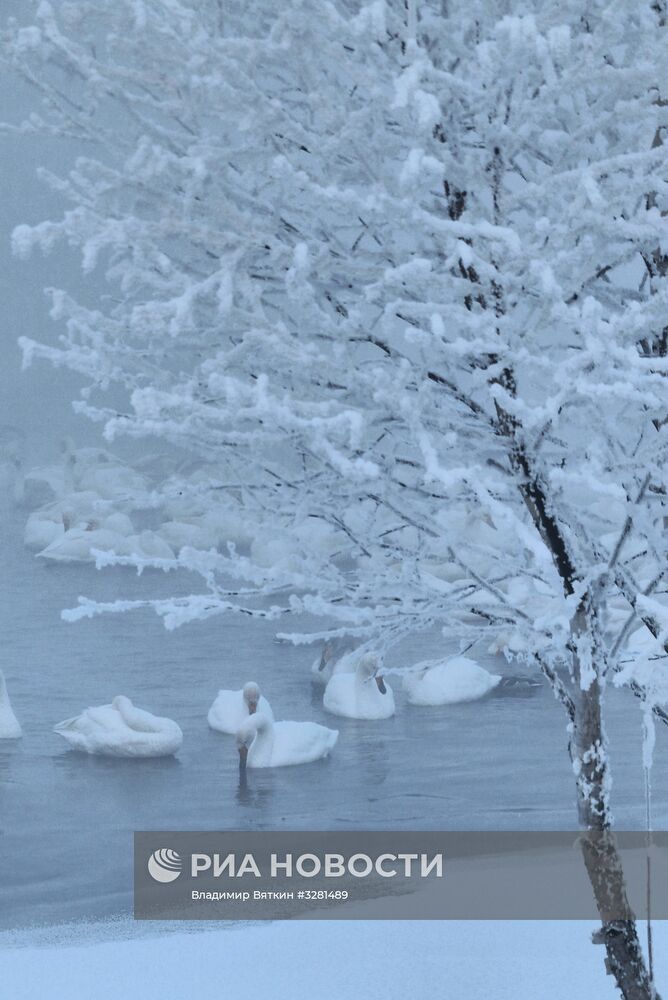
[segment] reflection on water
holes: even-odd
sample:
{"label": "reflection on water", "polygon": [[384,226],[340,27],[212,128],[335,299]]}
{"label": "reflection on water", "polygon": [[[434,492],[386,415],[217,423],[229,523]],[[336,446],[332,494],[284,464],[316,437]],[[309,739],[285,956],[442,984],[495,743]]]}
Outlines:
{"label": "reflection on water", "polygon": [[[392,677],[399,712],[395,718],[373,723],[329,717],[322,708],[322,688],[310,683],[313,650],[275,642],[273,623],[252,623],[242,616],[214,619],[169,633],[150,612],[110,616],[69,625],[60,621],[59,611],[85,593],[103,600],[189,591],[198,581],[159,573],[139,577],[121,568],[97,574],[91,567],[45,566],[22,547],[21,512],[11,508],[3,514],[4,568],[0,585],[0,625],[3,637],[3,663],[14,707],[24,729],[24,739],[0,745],[0,884],[3,890],[0,927],[128,912],[131,906],[133,830],[159,829],[496,828],[566,828],[574,826],[573,787],[566,751],[565,718],[547,688],[502,693],[473,704],[424,709],[405,704],[398,677]],[[340,729],[339,741],[330,759],[299,767],[240,772],[235,740],[209,730],[205,715],[219,687],[236,687],[256,679],[270,699],[277,718],[310,719]],[[90,705],[107,703],[118,693],[127,694],[139,706],[179,722],[185,739],[177,758],[132,760],[91,757],[71,751],[51,727]],[[626,827],[642,824],[643,811],[639,713],[623,693],[611,691],[608,730],[619,748],[614,758],[616,817]],[[389,666],[406,664],[446,652],[439,634],[418,637],[394,654]],[[657,826],[667,813],[665,791],[656,781],[654,810]],[[517,672],[500,658],[482,657],[496,672]],[[664,750],[659,740],[656,773],[661,773]]]}
{"label": "reflection on water", "polygon": [[270,810],[273,815],[274,811],[271,807],[274,795],[273,778],[273,772],[269,769],[259,772],[253,771],[249,782],[248,770],[238,770],[238,784],[235,799],[246,820],[243,826],[253,827],[258,825],[262,826],[262,817],[267,815]]}
{"label": "reflection on water", "polygon": [[180,767],[181,763],[177,757],[143,758],[132,759],[121,757],[116,758],[84,754],[68,748],[63,753],[54,756],[53,761],[56,767],[73,776],[84,774],[86,767],[92,780],[132,781],[150,782],[152,775],[159,775]]}

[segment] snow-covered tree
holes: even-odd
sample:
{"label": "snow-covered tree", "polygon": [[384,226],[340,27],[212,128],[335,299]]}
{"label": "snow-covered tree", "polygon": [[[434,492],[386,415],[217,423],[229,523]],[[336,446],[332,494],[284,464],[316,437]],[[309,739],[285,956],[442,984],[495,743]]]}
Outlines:
{"label": "snow-covered tree", "polygon": [[[50,250],[63,240],[80,249],[85,273],[104,268],[111,295],[92,309],[63,291],[52,291],[53,315],[65,329],[57,346],[23,341],[26,362],[38,356],[77,371],[86,382],[76,408],[104,425],[105,436],[158,437],[201,457],[196,476],[177,475],[135,502],[155,506],[175,499],[228,525],[229,544],[213,550],[185,545],[171,563],[203,579],[190,597],[151,602],[169,627],[236,609],[280,620],[303,610],[329,619],[332,628],[308,639],[348,635],[385,650],[409,633],[439,626],[465,643],[489,639],[545,674],[566,711],[581,822],[596,832],[610,828],[609,773],[603,718],[605,683],[627,683],[655,717],[668,721],[662,705],[668,618],[665,529],[668,342],[668,199],[663,132],[668,123],[661,85],[667,67],[663,3],[490,0],[350,0],[235,3],[218,0],[77,0],[37,6],[34,25],[8,27],[3,54],[42,95],[42,104],[22,129],[63,135],[90,146],[66,178],[45,177],[71,204],[60,219],[14,232],[15,251]],[[626,998],[653,996],[632,922],[602,928],[611,968]],[[133,606],[83,601],[70,618]],[[98,562],[133,562],[133,557],[107,555]]]}

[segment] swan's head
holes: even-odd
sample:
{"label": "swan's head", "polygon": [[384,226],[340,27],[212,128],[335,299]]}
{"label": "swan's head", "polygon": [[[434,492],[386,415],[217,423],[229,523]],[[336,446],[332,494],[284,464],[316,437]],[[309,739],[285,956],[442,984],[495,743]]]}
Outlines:
{"label": "swan's head", "polygon": [[379,672],[380,666],[380,659],[376,653],[367,653],[360,659],[357,670],[358,674],[361,680],[365,682],[374,679],[380,693],[385,694],[388,692],[382,676]]}
{"label": "swan's head", "polygon": [[356,642],[357,641],[348,636],[339,636],[328,640],[325,642],[322,654],[323,667],[333,659],[337,659],[347,652],[355,648]]}
{"label": "swan's head", "polygon": [[70,438],[65,438],[61,446],[65,471],[70,480],[75,478],[75,471],[77,463],[76,456],[76,449],[74,441]]}
{"label": "swan's head", "polygon": [[248,682],[243,689],[243,698],[250,715],[253,715],[257,710],[260,697],[260,689],[257,683],[253,682]]}
{"label": "swan's head", "polygon": [[240,769],[244,769],[246,765],[249,750],[253,743],[257,734],[269,726],[270,722],[269,718],[261,712],[256,712],[248,717],[242,724],[237,731],[236,736],[236,743],[239,756]]}
{"label": "swan's head", "polygon": [[330,662],[339,658],[348,652],[354,649],[357,643],[355,639],[349,636],[336,637],[325,642],[322,652],[318,670],[323,671]]}
{"label": "swan's head", "polygon": [[321,655],[318,671],[323,671],[334,656],[335,646],[333,640],[329,640],[325,642]]}

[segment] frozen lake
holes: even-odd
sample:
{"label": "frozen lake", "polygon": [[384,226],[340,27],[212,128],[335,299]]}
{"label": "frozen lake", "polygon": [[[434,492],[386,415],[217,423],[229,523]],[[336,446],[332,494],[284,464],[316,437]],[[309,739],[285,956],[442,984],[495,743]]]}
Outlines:
{"label": "frozen lake", "polygon": [[[395,678],[398,708],[395,718],[373,724],[327,716],[308,673],[315,652],[274,642],[275,623],[250,622],[243,616],[223,617],[168,633],[150,611],[65,624],[58,615],[81,594],[103,598],[174,594],[180,581],[153,571],[139,578],[130,570],[95,571],[92,567],[45,565],[22,546],[24,513],[5,502],[3,511],[2,664],[25,738],[0,744],[0,928],[127,913],[131,906],[132,832],[138,829],[316,829],[349,828],[553,829],[574,827],[573,785],[565,747],[565,717],[546,685],[527,697],[497,696],[472,704],[426,709],[407,705]],[[311,719],[340,728],[339,742],[331,758],[308,766],[248,773],[246,788],[240,786],[235,740],[208,730],[205,714],[219,687],[240,687],[248,678],[257,680],[269,696],[277,718]],[[51,730],[54,723],[88,706],[108,702],[117,693],[126,693],[140,706],[179,721],[185,740],[177,759],[115,760],[76,754]],[[613,795],[618,826],[642,828],[644,812],[640,740],[640,714],[629,695],[612,690],[608,702],[608,729],[615,748]],[[668,822],[665,742],[659,733],[654,782],[656,827]],[[437,635],[428,635],[397,651],[388,665],[406,664],[444,651]],[[503,658],[477,655],[485,665],[503,673],[519,672]]]}

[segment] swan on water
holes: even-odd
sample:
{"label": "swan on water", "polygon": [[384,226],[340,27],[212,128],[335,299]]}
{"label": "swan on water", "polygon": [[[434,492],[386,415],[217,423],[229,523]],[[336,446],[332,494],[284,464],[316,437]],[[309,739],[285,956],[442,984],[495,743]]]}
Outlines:
{"label": "swan on water", "polygon": [[472,701],[481,698],[498,686],[502,679],[500,675],[491,674],[473,660],[463,656],[455,656],[447,659],[418,662],[410,673],[406,673],[403,679],[403,689],[407,693],[409,702],[416,705],[434,706]]}
{"label": "swan on water", "polygon": [[273,721],[274,717],[269,703],[265,697],[261,694],[259,686],[254,682],[247,682],[241,690],[220,690],[209,711],[207,717],[209,726],[214,730],[232,735],[236,734],[243,722],[251,715],[260,712]]}
{"label": "swan on water", "polygon": [[131,492],[143,491],[147,485],[145,477],[130,468],[117,456],[103,448],[93,447],[76,448],[71,438],[66,438],[63,442],[61,448],[63,458],[62,464],[32,469],[26,476],[26,480],[45,483],[56,498],[65,498],[72,493],[91,490],[98,497],[110,499]]}
{"label": "swan on water", "polygon": [[220,541],[219,533],[200,523],[195,517],[189,520],[178,520],[163,522],[157,530],[157,535],[172,547],[177,554],[183,547],[190,547],[205,551],[218,548]]}
{"label": "swan on water", "polygon": [[170,719],[156,716],[134,706],[129,698],[121,695],[114,698],[111,704],[88,708],[79,715],[56,725],[53,730],[61,736],[76,750],[92,754],[120,757],[138,758],[168,756],[174,754],[181,747],[183,736],[180,726]]}
{"label": "swan on water", "polygon": [[336,743],[339,735],[337,731],[309,721],[303,722],[287,721],[275,722],[261,711],[248,716],[236,733],[237,746],[241,768],[263,768],[295,765],[309,763],[327,756]]}
{"label": "swan on water", "polygon": [[103,526],[94,520],[90,520],[86,525],[72,527],[37,554],[38,557],[59,562],[80,562],[93,561],[92,550],[111,551],[118,555],[131,555],[131,550],[128,538],[118,532]]}
{"label": "swan on water", "polygon": [[371,720],[385,719],[395,714],[395,705],[393,691],[378,672],[380,664],[378,656],[373,653],[368,653],[360,658],[354,672],[335,672],[327,684],[323,699],[324,708],[334,714],[351,718]]}
{"label": "swan on water", "polygon": [[134,530],[130,519],[124,514],[116,513],[101,521],[91,520],[84,525],[78,525],[67,530],[39,553],[38,557],[60,562],[85,562],[94,561],[93,550],[104,552],[112,552],[116,555],[149,560],[161,559],[172,560],[175,554],[169,545],[152,531],[146,530],[138,534],[128,533]]}
{"label": "swan on water", "polygon": [[147,559],[163,559],[170,560],[174,559],[174,552],[170,545],[156,533],[150,530],[144,530],[139,534],[128,537],[126,541],[126,545],[129,555]]}
{"label": "swan on water", "polygon": [[6,683],[3,672],[0,669],[0,739],[15,739],[21,737],[22,733],[21,727],[13,711],[9,697]]}
{"label": "swan on water", "polygon": [[335,673],[354,673],[358,665],[359,655],[356,651],[358,640],[346,636],[327,640],[324,644],[321,654],[313,663],[311,669],[312,678],[315,683],[326,685]]}
{"label": "swan on water", "polygon": [[63,537],[66,531],[76,526],[82,526],[94,519],[106,516],[100,511],[106,505],[100,502],[96,494],[90,491],[72,494],[64,499],[54,501],[31,512],[27,520],[24,533],[24,544],[29,548],[41,550],[47,547],[53,542]]}

